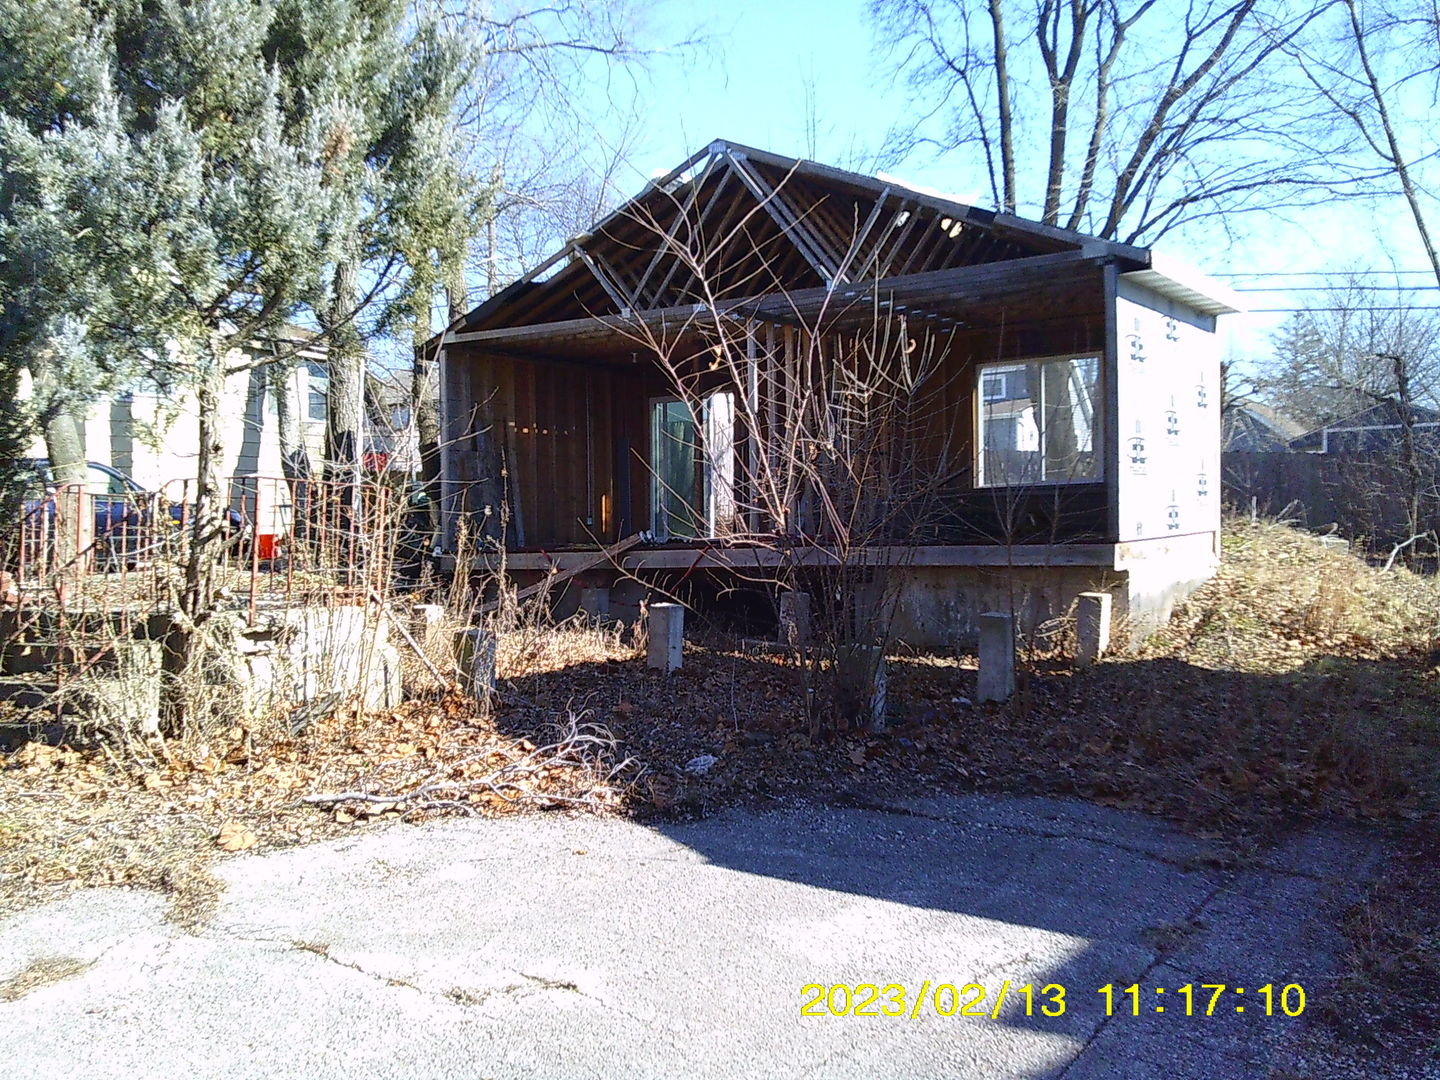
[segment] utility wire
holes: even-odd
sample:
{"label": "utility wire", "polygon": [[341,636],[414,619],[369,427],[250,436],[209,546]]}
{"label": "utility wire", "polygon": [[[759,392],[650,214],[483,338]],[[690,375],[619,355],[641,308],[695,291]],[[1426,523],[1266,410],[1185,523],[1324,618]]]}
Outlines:
{"label": "utility wire", "polygon": [[1252,278],[1287,277],[1338,277],[1342,278],[1364,276],[1407,276],[1418,275],[1433,276],[1434,271],[1429,269],[1395,270],[1344,270],[1318,271],[1255,271],[1251,272],[1231,271],[1214,271],[1208,276],[1233,278],[1240,277]]}
{"label": "utility wire", "polygon": [[[1312,292],[1330,293],[1335,291],[1333,287],[1317,285],[1301,285],[1297,286],[1240,286],[1232,287],[1232,291],[1243,293]],[[1440,285],[1431,285],[1427,286],[1362,286],[1362,292],[1383,292],[1414,293],[1440,291]]]}
{"label": "utility wire", "polygon": [[1347,306],[1246,308],[1244,314],[1279,313],[1346,312],[1419,312],[1440,311],[1440,306],[1432,305],[1425,306],[1401,305],[1364,305],[1359,307]]}

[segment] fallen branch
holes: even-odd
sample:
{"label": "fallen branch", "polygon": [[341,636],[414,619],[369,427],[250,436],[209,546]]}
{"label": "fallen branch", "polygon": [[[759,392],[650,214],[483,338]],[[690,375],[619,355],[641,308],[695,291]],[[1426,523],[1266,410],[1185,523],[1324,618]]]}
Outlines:
{"label": "fallen branch", "polygon": [[[451,764],[410,790],[387,795],[355,790],[307,795],[298,800],[303,804],[330,807],[353,803],[389,810],[403,807],[406,813],[440,809],[461,809],[469,815],[477,811],[471,802],[454,797],[486,793],[512,806],[522,804],[584,806],[598,810],[603,808],[617,778],[634,766],[633,757],[611,766],[604,758],[616,748],[614,739],[602,726],[580,722],[580,716],[570,712],[559,740],[536,747],[480,777],[464,779],[445,778],[483,758],[507,751],[498,747]],[[578,774],[580,779],[568,792],[546,791],[535,786],[541,774],[557,769]]]}
{"label": "fallen branch", "polygon": [[1425,537],[1430,533],[1422,533],[1411,536],[1408,540],[1396,545],[1392,550],[1382,570],[1387,572],[1392,569],[1396,559],[1401,551]]}

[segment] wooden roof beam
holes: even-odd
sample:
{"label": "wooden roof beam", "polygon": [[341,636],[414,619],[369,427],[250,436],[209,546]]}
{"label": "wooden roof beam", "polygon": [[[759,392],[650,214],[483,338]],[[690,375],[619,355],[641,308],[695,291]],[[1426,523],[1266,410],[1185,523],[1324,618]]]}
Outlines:
{"label": "wooden roof beam", "polygon": [[627,315],[638,309],[638,305],[633,297],[623,287],[615,275],[615,280],[611,280],[613,272],[609,273],[602,270],[599,257],[587,252],[583,246],[577,245],[576,251],[589,270],[622,315]]}
{"label": "wooden roof beam", "polygon": [[903,199],[885,235],[877,239],[875,250],[862,268],[855,276],[856,280],[869,279],[872,264],[878,277],[889,276],[896,256],[908,242],[910,235],[916,227],[921,217],[921,207],[909,205],[908,200]]}
{"label": "wooden roof beam", "polygon": [[[706,162],[704,169],[690,181],[690,188],[682,205],[678,207],[674,220],[650,259],[636,284],[635,292],[638,298],[646,299],[645,288],[663,257],[669,252],[675,258],[674,248],[679,232],[692,210],[708,177],[718,158],[711,156]],[[722,175],[718,185],[722,188],[726,178]],[[713,196],[709,204],[713,205]],[[658,294],[652,300],[658,300]]]}
{"label": "wooden roof beam", "polygon": [[[874,226],[880,217],[892,189],[887,185],[876,199],[869,215],[850,245],[837,270],[837,280],[842,283],[849,283],[850,279],[847,275],[851,264],[859,255]],[[862,266],[862,271],[868,264],[868,258]]]}
{"label": "wooden roof beam", "polygon": [[946,317],[945,308],[989,303],[1024,292],[1038,283],[1053,283],[1063,272],[1080,272],[1096,265],[1096,259],[1079,251],[1066,251],[1007,261],[889,278],[841,288],[825,287],[765,294],[721,302],[712,308],[697,304],[633,312],[631,316],[598,316],[537,325],[452,333],[446,344],[537,344],[559,340],[599,342],[635,330],[636,322],[661,330],[683,330],[722,318],[751,318],[770,321],[839,316],[861,304],[875,304],[877,296]]}
{"label": "wooden roof beam", "polygon": [[[733,176],[733,170],[728,167],[728,159],[724,159],[724,170],[720,175],[715,188],[695,224],[694,235],[696,243],[703,243],[705,225]],[[693,269],[688,266],[688,262],[679,251],[672,250],[672,261],[668,270],[655,289],[652,295],[647,298],[651,305],[660,303],[677,272],[683,267],[692,270],[690,280],[694,278]],[[698,253],[690,253],[698,257]]]}
{"label": "wooden roof beam", "polygon": [[821,280],[827,284],[834,283],[836,276],[837,260],[823,249],[814,233],[763,178],[748,166],[743,157],[731,152],[728,156],[737,174],[781,229],[800,250]]}

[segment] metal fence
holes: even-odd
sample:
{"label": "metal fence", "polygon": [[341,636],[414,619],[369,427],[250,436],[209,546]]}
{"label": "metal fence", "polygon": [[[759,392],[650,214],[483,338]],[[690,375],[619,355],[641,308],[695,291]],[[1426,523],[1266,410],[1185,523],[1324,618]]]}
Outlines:
{"label": "metal fence", "polygon": [[[233,596],[238,586],[252,607],[262,602],[294,598],[343,601],[373,589],[383,593],[413,577],[431,542],[427,509],[394,484],[377,481],[354,483],[238,475],[227,481],[230,502],[211,524],[209,547],[225,587]],[[118,602],[137,598],[164,603],[176,569],[187,561],[197,538],[193,481],[168,485],[157,493],[118,495],[88,491],[81,486],[50,490],[41,498],[28,500],[8,522],[0,522],[0,570],[4,571],[9,602],[79,603],[109,594]]]}

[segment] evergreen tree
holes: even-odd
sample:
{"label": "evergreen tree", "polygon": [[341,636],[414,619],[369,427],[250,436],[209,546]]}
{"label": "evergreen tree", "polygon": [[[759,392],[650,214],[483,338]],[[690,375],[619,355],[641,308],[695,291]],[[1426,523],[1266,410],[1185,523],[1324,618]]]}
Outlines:
{"label": "evergreen tree", "polygon": [[6,364],[29,366],[50,401],[77,403],[104,387],[95,372],[144,376],[194,393],[200,439],[190,549],[177,609],[172,661],[182,668],[193,660],[197,634],[214,613],[214,551],[223,520],[219,402],[225,379],[255,362],[246,349],[256,338],[278,340],[287,321],[316,324],[340,340],[339,362],[347,362],[362,301],[378,296],[402,305],[465,236],[449,237],[470,209],[463,175],[445,159],[450,100],[464,75],[462,51],[434,27],[407,21],[403,3],[380,0],[0,0],[0,146],[5,176],[0,222]]}

